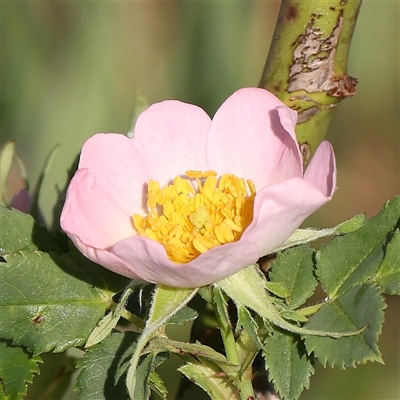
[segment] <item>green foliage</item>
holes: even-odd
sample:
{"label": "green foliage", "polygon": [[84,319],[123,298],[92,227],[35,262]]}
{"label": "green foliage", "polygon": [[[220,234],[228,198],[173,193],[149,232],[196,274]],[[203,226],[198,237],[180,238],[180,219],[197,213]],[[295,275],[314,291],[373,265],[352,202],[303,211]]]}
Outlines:
{"label": "green foliage", "polygon": [[314,252],[306,246],[303,245],[286,252],[278,254],[272,270],[268,276],[272,284],[278,282],[286,288],[285,299],[288,306],[292,309],[298,308],[313,294],[318,282],[314,274],[314,264],[313,260]]}
{"label": "green foliage", "polygon": [[32,383],[33,375],[39,372],[38,362],[41,362],[41,358],[37,356],[33,356],[21,347],[17,347],[4,340],[0,340],[0,398],[6,400],[20,400],[26,393],[28,383]]}
{"label": "green foliage", "polygon": [[73,346],[84,344],[92,330],[106,310],[107,301],[96,288],[85,282],[81,270],[67,259],[55,254],[36,252],[26,253],[19,253],[5,256],[6,263],[0,263],[0,286],[2,294],[0,302],[1,317],[0,326],[1,337],[12,340],[14,344],[25,346],[35,354],[52,350],[59,352]]}
{"label": "green foliage", "polygon": [[384,256],[384,250],[389,235],[396,227],[399,222],[400,216],[400,197],[396,197],[392,202],[386,204],[380,213],[375,217],[366,222],[360,229],[343,236],[339,236],[334,238],[317,253],[317,268],[316,273],[326,293],[332,298],[342,295],[349,289],[366,281],[374,277]]}
{"label": "green foliage", "polygon": [[16,210],[10,210],[1,206],[0,209],[0,217],[2,228],[0,239],[0,256],[16,253],[20,251],[31,252],[38,250],[47,252],[52,251],[59,251],[59,249],[52,234],[48,232],[46,228],[40,225],[29,215]]}
{"label": "green foliage", "polygon": [[264,345],[263,355],[265,359],[265,363],[269,373],[269,377],[279,391],[281,397],[288,400],[297,399],[300,395],[304,388],[309,388],[310,378],[314,371],[312,360],[306,353],[303,341],[297,336],[287,332],[283,332],[276,330],[266,338]]}
{"label": "green foliage", "polygon": [[328,303],[312,316],[306,326],[312,329],[319,326],[323,326],[327,329],[334,329],[338,331],[365,329],[358,335],[336,339],[311,336],[306,336],[306,346],[309,353],[313,352],[321,364],[339,368],[352,367],[359,363],[364,363],[368,361],[382,361],[377,342],[384,318],[383,311],[386,305],[378,287],[370,283],[366,283],[352,288],[343,295]]}
{"label": "green foliage", "polygon": [[[185,364],[178,369],[213,398],[247,398],[253,395],[251,384],[251,363],[261,348],[269,375],[282,398],[290,400],[298,398],[304,388],[308,388],[316,360],[325,366],[344,368],[371,361],[382,362],[378,341],[384,319],[385,303],[381,293],[398,294],[400,271],[400,199],[396,198],[385,206],[379,215],[364,223],[362,218],[356,218],[324,232],[308,231],[295,234],[292,239],[296,245],[278,253],[267,276],[254,264],[200,292],[203,298],[196,296],[198,289],[181,289],[141,284],[119,276],[87,260],[73,246],[69,254],[63,254],[54,236],[27,215],[14,210],[0,209],[4,233],[1,237],[0,290],[0,338],[10,340],[1,342],[4,370],[1,375],[8,399],[19,399],[26,391],[26,385],[37,371],[38,354],[51,351],[60,352],[86,343],[90,346],[79,364],[81,371],[77,380],[78,400],[145,399],[153,393],[166,400],[167,390],[156,369],[171,354],[177,355]],[[165,325],[187,323],[201,317],[206,303],[205,318],[209,318],[210,307],[214,310],[225,352],[198,342],[186,343],[167,337]],[[306,245],[311,239],[325,236],[329,232],[336,236],[316,253]],[[317,304],[305,304],[313,295],[319,283],[328,296]],[[142,332],[115,332],[122,326]],[[57,393],[49,385],[49,396]],[[34,355],[16,346],[24,346]],[[107,307],[112,310],[105,315]]]}
{"label": "green foliage", "polygon": [[116,326],[124,310],[127,301],[133,290],[132,287],[127,287],[119,300],[119,302],[115,308],[111,312],[106,315],[102,319],[91,333],[86,343],[86,347],[89,347],[98,343],[110,335],[112,331]]}
{"label": "green foliage", "polygon": [[387,244],[385,255],[380,265],[376,275],[376,280],[379,285],[385,292],[391,295],[400,295],[400,234],[399,230],[396,230],[390,243]]}
{"label": "green foliage", "polygon": [[111,400],[116,399],[120,400],[129,399],[126,383],[126,373],[130,358],[135,350],[135,344],[138,338],[138,334],[131,332],[124,333],[114,333],[100,343],[86,350],[86,354],[78,365],[82,368],[77,381],[77,389],[79,389],[78,400]]}
{"label": "green foliage", "polygon": [[[0,302],[0,333],[2,338],[9,339],[15,344],[25,346],[35,354],[53,350],[59,352],[73,346],[84,344],[93,328],[105,312],[110,296],[92,286],[87,274],[68,257],[57,254],[59,248],[53,236],[44,227],[37,224],[31,216],[15,210],[10,210],[0,207],[3,230],[1,237],[0,250],[5,262],[0,263],[0,288],[2,295]],[[97,278],[102,274],[96,274]]]}

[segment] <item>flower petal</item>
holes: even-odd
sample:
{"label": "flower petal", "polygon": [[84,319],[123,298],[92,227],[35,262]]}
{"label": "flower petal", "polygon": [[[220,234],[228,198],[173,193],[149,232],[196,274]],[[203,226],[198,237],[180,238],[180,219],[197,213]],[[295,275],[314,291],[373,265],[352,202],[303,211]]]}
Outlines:
{"label": "flower petal", "polygon": [[[79,168],[82,169],[86,168],[89,174],[93,176],[96,182],[96,188],[109,198],[110,202],[117,206],[127,215],[131,216],[136,212],[140,213],[144,212],[146,202],[145,195],[149,178],[143,165],[139,152],[136,148],[133,140],[121,134],[96,134],[84,143],[80,157]],[[92,198],[94,205],[96,202],[96,198]]]}
{"label": "flower petal", "polygon": [[324,195],[310,184],[299,178],[293,178],[277,184],[266,187],[256,194],[254,205],[254,214],[252,222],[243,234],[240,240],[244,240],[255,243],[259,246],[261,256],[271,253],[291,235],[311,213],[324,204],[331,198]]}
{"label": "flower petal", "polygon": [[214,248],[188,263],[180,265],[172,263],[168,258],[164,248],[160,243],[143,237],[133,237],[117,243],[109,250],[114,254],[131,265],[131,271],[145,281],[153,282],[175,287],[198,287],[213,283],[233,274],[245,266],[249,265],[257,261],[259,257],[259,252],[258,247],[251,243],[243,241],[226,244]]}
{"label": "flower petal", "polygon": [[310,162],[304,175],[304,180],[308,182],[326,196],[330,198],[336,189],[336,167],[334,151],[331,145],[328,141],[325,141],[320,144]]}
{"label": "flower petal", "polygon": [[108,250],[106,249],[100,249],[90,246],[85,245],[79,238],[78,236],[69,233],[69,236],[75,245],[82,254],[89,259],[94,262],[105,267],[110,270],[118,274],[131,278],[131,279],[142,280],[142,279],[133,273],[132,269],[129,264],[125,263],[125,261],[119,258]]}
{"label": "flower petal", "polygon": [[144,164],[151,179],[156,180],[163,186],[169,183],[175,176],[184,174],[186,170],[207,170],[205,153],[207,133],[211,122],[207,114],[199,107],[177,101],[165,101],[151,106],[140,115],[135,125],[134,136],[135,145],[140,152]]}
{"label": "flower petal", "polygon": [[122,211],[120,207],[101,190],[97,184],[99,180],[94,176],[85,168],[77,171],[70,184],[67,194],[66,199],[60,220],[61,227],[70,236],[78,237],[81,242],[88,246],[92,246],[100,249],[104,249],[125,238],[136,234],[132,222],[132,218]]}
{"label": "flower petal", "polygon": [[225,101],[216,113],[213,119],[207,143],[207,155],[210,168],[216,170],[218,174],[231,173],[243,178],[252,180],[257,189],[290,177],[302,177],[301,159],[294,130],[297,114],[286,106],[272,94],[263,89],[257,88],[245,88],[237,91]]}

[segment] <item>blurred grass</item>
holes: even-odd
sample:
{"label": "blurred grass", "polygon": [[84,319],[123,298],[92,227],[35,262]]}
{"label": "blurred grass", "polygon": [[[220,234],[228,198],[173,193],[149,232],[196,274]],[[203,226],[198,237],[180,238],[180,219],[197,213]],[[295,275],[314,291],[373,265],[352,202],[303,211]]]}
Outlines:
{"label": "blurred grass", "polygon": [[[160,1],[156,2],[2,2],[1,135],[1,144],[10,139],[16,139],[17,151],[25,163],[32,182],[36,180],[47,153],[58,142],[61,146],[51,171],[46,178],[40,201],[46,219],[50,224],[57,195],[56,187],[64,187],[69,168],[85,140],[97,132],[127,132],[132,115],[134,86],[146,95],[151,103],[171,98],[198,104],[213,114],[223,100],[239,87],[257,86],[263,69],[280,2],[216,2]],[[386,200],[400,192],[399,125],[399,36],[400,6],[398,2],[366,1],[362,6],[350,57],[349,74],[359,79],[357,95],[341,104],[336,113],[329,138],[336,151],[339,174],[338,181],[339,188],[332,202],[316,213],[307,224],[321,226],[331,226],[363,211],[370,217],[377,213]],[[353,371],[318,370],[309,390],[303,394],[302,399],[400,399],[399,376],[399,354],[398,299],[390,299],[388,323],[384,327],[381,344],[386,366],[368,364]]]}

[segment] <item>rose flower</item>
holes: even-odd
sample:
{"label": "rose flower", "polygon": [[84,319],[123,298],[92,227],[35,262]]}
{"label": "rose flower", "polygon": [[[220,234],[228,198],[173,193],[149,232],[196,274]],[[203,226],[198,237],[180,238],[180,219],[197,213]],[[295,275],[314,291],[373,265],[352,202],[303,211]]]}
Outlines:
{"label": "rose flower", "polygon": [[140,115],[135,126],[133,139],[120,134],[97,134],[87,140],[82,149],[78,170],[70,183],[61,217],[61,226],[76,246],[87,258],[119,274],[135,279],[177,287],[198,287],[216,282],[257,261],[261,257],[275,251],[312,212],[331,199],[336,186],[336,171],[334,154],[331,145],[325,141],[318,148],[304,174],[299,148],[294,131],[297,114],[265,89],[246,88],[237,91],[222,104],[212,120],[200,107],[176,101],[166,101],[152,105]]}

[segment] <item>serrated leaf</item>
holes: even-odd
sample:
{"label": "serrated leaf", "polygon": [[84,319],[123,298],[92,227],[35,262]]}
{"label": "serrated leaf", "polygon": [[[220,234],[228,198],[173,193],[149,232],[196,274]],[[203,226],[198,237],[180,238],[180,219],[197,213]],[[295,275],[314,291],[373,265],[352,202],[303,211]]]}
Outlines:
{"label": "serrated leaf", "polygon": [[308,353],[313,352],[321,364],[340,368],[353,367],[357,364],[372,361],[382,362],[377,343],[384,319],[383,311],[386,305],[378,287],[369,282],[353,288],[341,296],[321,307],[310,319],[306,326],[312,330],[322,326],[326,330],[333,329],[340,332],[359,329],[366,327],[359,335],[336,339],[307,336],[305,340]]}
{"label": "serrated leaf", "polygon": [[400,232],[398,229],[394,234],[391,242],[387,245],[385,255],[383,260],[379,267],[376,277],[376,281],[385,292],[391,295],[395,294],[400,295]]}
{"label": "serrated leaf", "polygon": [[281,283],[287,289],[286,300],[287,305],[293,309],[297,308],[303,304],[313,293],[318,283],[314,274],[314,264],[313,257],[314,251],[306,246],[299,246],[278,254],[269,273],[269,278],[272,283]]}
{"label": "serrated leaf", "polygon": [[126,374],[129,363],[129,360],[136,348],[135,344],[139,336],[137,333],[129,332],[121,333],[117,331],[100,343],[88,349],[78,365],[81,369],[76,386],[79,389],[78,400],[111,400],[115,399],[122,400],[129,399],[126,383]]}
{"label": "serrated leaf", "polygon": [[362,283],[374,276],[384,255],[384,246],[386,242],[387,235],[396,227],[400,218],[400,197],[396,197],[392,202],[387,203],[379,214],[375,217],[369,220],[359,229],[344,236],[334,238],[317,253],[317,268],[316,273],[325,291],[331,298],[340,295],[350,288]]}
{"label": "serrated leaf", "polygon": [[287,332],[274,331],[272,334],[268,335],[264,343],[264,347],[263,354],[270,379],[274,384],[275,391],[278,391],[283,400],[287,400],[298,399],[304,388],[309,389],[310,378],[314,372],[314,368],[310,359],[306,353],[303,341],[299,339],[299,337]]}
{"label": "serrated leaf", "polygon": [[303,328],[286,321],[275,307],[265,288],[265,278],[255,265],[250,265],[230,277],[216,283],[214,285],[220,287],[235,303],[237,307],[245,306],[256,312],[267,324],[271,323],[287,331],[303,335],[311,335],[337,337],[356,335],[357,331],[340,332],[335,331],[317,330]]}
{"label": "serrated leaf", "polygon": [[198,342],[194,343],[188,343],[172,340],[165,338],[156,338],[151,340],[149,344],[146,348],[145,352],[155,352],[153,353],[167,352],[174,353],[184,358],[190,356],[209,361],[217,365],[225,373],[230,376],[235,376],[239,370],[239,366],[233,364],[227,360],[227,358],[213,349]]}
{"label": "serrated leaf", "polygon": [[149,398],[150,394],[150,388],[149,383],[151,372],[153,372],[155,367],[154,364],[154,353],[149,353],[151,354],[146,355],[140,363],[136,371],[136,381],[135,390],[134,394],[133,399],[142,399],[144,400]]}
{"label": "serrated leaf", "polygon": [[206,361],[200,362],[193,360],[189,363],[177,369],[195,384],[202,388],[210,397],[212,399],[237,400],[237,388],[229,382],[226,376],[220,374],[219,368],[216,365]]}
{"label": "serrated leaf", "polygon": [[83,280],[81,270],[67,259],[57,255],[38,252],[14,254],[5,256],[6,263],[0,263],[0,290],[2,294],[0,301],[0,337],[13,340],[14,344],[25,346],[35,354],[51,351],[60,352],[70,347],[84,344],[90,333],[104,314],[107,306],[107,299],[95,288]]}
{"label": "serrated leaf", "polygon": [[27,393],[27,384],[32,382],[33,376],[39,372],[39,368],[37,364],[41,362],[41,358],[37,356],[33,356],[21,347],[17,347],[4,340],[0,340],[0,375],[1,379],[0,384],[0,398],[6,400],[19,400]]}
{"label": "serrated leaf", "polygon": [[4,207],[0,206],[0,218],[2,226],[2,229],[0,237],[0,256],[3,256],[16,253],[20,251],[24,251],[26,252],[39,250],[44,251],[59,251],[57,244],[55,242],[53,235],[47,231],[45,227],[40,225],[29,215],[14,209],[11,210]]}

